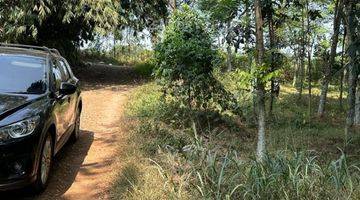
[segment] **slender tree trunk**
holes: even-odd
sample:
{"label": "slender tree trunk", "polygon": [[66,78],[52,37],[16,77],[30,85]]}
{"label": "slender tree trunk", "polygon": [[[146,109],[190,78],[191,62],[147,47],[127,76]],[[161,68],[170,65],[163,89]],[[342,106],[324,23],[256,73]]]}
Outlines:
{"label": "slender tree trunk", "polygon": [[[257,156],[258,160],[262,161],[265,153],[265,130],[266,126],[265,121],[266,121],[265,100],[265,86],[262,80],[257,80],[257,88],[256,86],[258,97],[258,135],[257,152]],[[260,0],[255,0],[254,7],[255,11],[256,33],[256,43],[257,57],[256,61],[258,66],[262,65],[264,61],[264,54],[265,54],[263,34],[263,23],[261,9],[261,4]]]}
{"label": "slender tree trunk", "polygon": [[344,67],[345,48],[346,34],[346,26],[344,26],[344,31],[342,43],[342,47],[341,62],[341,66],[340,66],[342,70],[340,76],[340,86],[339,91],[340,89],[339,101],[339,105],[342,111],[343,109],[343,87],[344,83],[345,69],[343,69]]}
{"label": "slender tree trunk", "polygon": [[227,35],[226,39],[227,45],[227,71],[229,71],[229,73],[232,69],[232,60],[231,43],[231,39],[230,35],[231,29],[230,31],[231,27],[231,21],[229,20],[226,25],[226,29]]}
{"label": "slender tree trunk", "polygon": [[355,103],[356,101],[355,110],[355,120],[354,122],[356,126],[360,126],[360,77],[359,75],[357,82],[356,100]]}
{"label": "slender tree trunk", "polygon": [[300,78],[299,87],[299,99],[303,98],[302,97],[303,90],[303,86],[305,71],[305,52],[305,39],[306,35],[305,30],[305,26],[304,15],[302,15],[302,31],[301,44],[300,61],[300,69],[299,74]]}
{"label": "slender tree trunk", "polygon": [[[312,112],[312,67],[311,58],[313,42],[311,40],[311,32],[310,34],[311,24],[309,15],[307,15],[307,29],[308,47],[307,57],[308,61],[308,115],[309,125],[311,124]],[[309,3],[307,0],[307,13],[309,9]]]}
{"label": "slender tree trunk", "polygon": [[294,62],[295,70],[293,79],[293,83],[292,85],[297,88],[297,84],[299,71],[299,56],[297,52],[299,52],[299,50],[300,49],[296,48],[294,50]]}
{"label": "slender tree trunk", "polygon": [[114,32],[113,45],[113,55],[115,59],[116,57],[116,37]]}
{"label": "slender tree trunk", "polygon": [[[355,100],[356,92],[356,87],[358,75],[358,63],[356,63],[356,59],[357,55],[356,51],[352,50],[353,51],[348,51],[349,58],[350,60],[348,70],[348,104],[348,112],[347,116],[345,132],[347,136],[350,132],[350,131],[354,124],[355,112],[355,108],[356,98]],[[348,47],[350,47],[355,43],[357,39],[355,31],[356,31],[355,11],[356,9],[355,4],[355,0],[348,0],[346,5],[347,15],[347,19],[348,43]]]}
{"label": "slender tree trunk", "polygon": [[344,88],[343,90],[344,86],[344,74],[345,74],[344,70],[343,70],[340,75],[340,81],[339,96],[339,105],[341,110],[345,109],[344,108],[343,103],[343,92]]}
{"label": "slender tree trunk", "polygon": [[339,13],[342,7],[342,0],[336,0],[336,4],[334,17],[333,32],[332,42],[331,47],[329,60],[326,67],[325,71],[325,75],[323,80],[322,82],[321,91],[318,110],[318,117],[323,117],[325,110],[325,108],[327,97],[328,88],[331,77],[331,71],[335,62],[336,52],[338,41],[339,30],[340,24],[340,15]]}
{"label": "slender tree trunk", "polygon": [[177,8],[177,1],[175,0],[171,0],[170,3],[171,8],[174,10],[178,9]]}
{"label": "slender tree trunk", "polygon": [[308,107],[309,123],[311,123],[312,114],[312,67],[311,58],[312,48],[313,42],[309,41],[310,47],[309,45],[307,60],[308,58]]}
{"label": "slender tree trunk", "polygon": [[349,59],[353,59],[354,63],[350,64],[349,69],[349,78],[348,82],[349,86],[348,93],[348,113],[346,123],[346,133],[348,134],[351,128],[353,127],[354,123],[355,114],[356,96],[356,83],[357,81],[355,65],[355,58],[351,58]]}
{"label": "slender tree trunk", "polygon": [[[270,13],[268,16],[268,23],[270,42],[271,55],[270,62],[270,70],[272,73],[275,69],[274,62],[274,55],[273,51],[275,50],[276,46],[275,47],[276,40],[275,31],[272,14]],[[276,94],[275,87],[275,81],[273,77],[271,80],[271,92],[269,108],[269,114],[267,114],[271,117],[273,114],[273,105],[275,101]],[[271,6],[272,8],[272,5]]]}
{"label": "slender tree trunk", "polygon": [[[246,38],[245,46],[245,50],[247,53],[247,62],[248,72],[251,72],[252,65],[253,59],[253,55],[251,51],[250,52],[251,40],[251,9],[246,9],[245,13],[246,17],[245,32],[245,40]],[[256,96],[257,95],[253,94],[253,100],[252,98],[253,104],[253,114],[255,120],[257,115],[256,102]],[[245,2],[245,6],[246,8],[250,8],[251,7],[250,2],[251,1],[247,0]]]}

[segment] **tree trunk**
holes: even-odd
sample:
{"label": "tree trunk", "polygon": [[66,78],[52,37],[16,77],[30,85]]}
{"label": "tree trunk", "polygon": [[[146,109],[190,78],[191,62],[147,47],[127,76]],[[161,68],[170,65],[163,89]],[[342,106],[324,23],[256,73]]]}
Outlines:
{"label": "tree trunk", "polygon": [[[276,48],[275,44],[276,42],[275,30],[273,20],[272,14],[270,13],[269,12],[268,19],[268,23],[270,42],[271,55],[270,62],[270,70],[272,73],[275,69],[274,62],[274,54],[273,52]],[[267,114],[271,117],[273,113],[273,106],[275,99],[276,95],[275,86],[275,81],[273,77],[271,80],[271,92],[269,110],[269,114]],[[271,5],[270,5],[271,7],[273,6]]]}
{"label": "tree trunk", "polygon": [[308,107],[309,123],[311,123],[312,111],[312,67],[311,58],[312,48],[313,42],[309,42],[310,46],[309,45],[307,60],[308,58]]}
{"label": "tree trunk", "polygon": [[345,74],[344,70],[343,70],[340,75],[340,81],[339,96],[339,105],[341,110],[343,110],[344,106],[343,105],[343,94],[344,82],[343,84],[344,80],[344,74]]}
{"label": "tree trunk", "polygon": [[116,58],[116,38],[115,33],[114,31],[113,45],[113,57]]}
{"label": "tree trunk", "polygon": [[344,26],[344,31],[342,45],[341,63],[341,66],[340,66],[342,70],[340,76],[340,86],[339,91],[340,89],[339,93],[340,91],[339,100],[339,105],[342,111],[343,109],[343,93],[344,77],[345,73],[343,67],[344,69],[344,65],[345,49],[346,33],[346,26]]}
{"label": "tree trunk", "polygon": [[325,107],[327,98],[328,87],[331,77],[331,71],[333,66],[335,62],[336,52],[338,41],[339,30],[340,24],[340,15],[339,13],[342,7],[342,0],[336,0],[335,13],[334,13],[333,34],[332,41],[329,60],[326,67],[325,71],[325,75],[323,80],[322,82],[321,91],[318,110],[318,117],[323,117],[325,111]]}
{"label": "tree trunk", "polygon": [[174,10],[178,9],[177,8],[177,4],[176,0],[171,0],[170,3],[171,8]]}
{"label": "tree trunk", "polygon": [[348,40],[348,53],[350,61],[349,63],[348,72],[348,107],[348,112],[347,116],[345,133],[348,135],[350,131],[354,124],[355,112],[355,108],[356,98],[355,100],[356,92],[356,87],[358,75],[358,63],[356,63],[356,59],[357,55],[356,51],[353,49],[349,49],[355,43],[357,39],[355,30],[356,32],[355,10],[356,10],[355,5],[355,0],[348,0],[346,8],[347,12],[347,18],[348,18],[347,22]]}
{"label": "tree trunk", "polygon": [[[265,139],[266,119],[265,112],[266,114],[265,107],[265,90],[264,85],[259,84],[258,87],[258,133],[257,152],[257,156],[258,160],[262,161],[265,154],[265,146],[266,142]],[[259,0],[255,0],[257,1]]]}
{"label": "tree trunk", "polygon": [[299,54],[298,56],[299,49],[296,47],[294,50],[294,62],[295,60],[294,64],[295,68],[293,79],[293,87],[297,87],[298,76],[299,72]]}
{"label": "tree trunk", "polygon": [[231,49],[231,45],[229,44],[227,44],[227,70],[228,72],[232,71],[232,58]]}
{"label": "tree trunk", "polygon": [[[258,97],[258,132],[257,155],[257,159],[261,161],[262,161],[265,153],[265,131],[266,123],[265,125],[266,118],[265,113],[265,86],[262,80],[257,80],[257,88],[256,86]],[[263,23],[261,9],[261,5],[260,0],[255,0],[254,5],[255,12],[256,36],[256,45],[257,57],[256,61],[258,66],[262,65],[264,61],[264,54],[265,54],[263,34]]]}
{"label": "tree trunk", "polygon": [[[312,68],[311,57],[312,51],[313,41],[311,41],[311,35],[310,30],[311,24],[309,15],[307,15],[307,29],[308,47],[308,53],[307,57],[308,61],[308,115],[309,125],[311,124],[312,112],[312,73]],[[307,13],[309,9],[309,3],[307,0]]]}
{"label": "tree trunk", "polygon": [[303,88],[303,84],[305,72],[305,60],[304,62],[305,56],[305,39],[306,35],[305,30],[305,26],[304,15],[302,15],[302,32],[301,43],[300,60],[300,68],[299,73],[300,79],[299,86],[298,91],[299,89],[299,99],[303,98],[302,97]]}
{"label": "tree trunk", "polygon": [[230,33],[231,35],[230,31],[231,33],[230,27],[231,29],[231,24],[230,20],[229,20],[226,25],[227,37],[226,36],[227,48],[227,70],[228,72],[232,71],[232,60],[231,43],[231,38]]}
{"label": "tree trunk", "polygon": [[[356,95],[356,85],[357,79],[356,75],[355,62],[354,62],[349,65],[349,78],[348,82],[349,86],[348,93],[348,113],[346,123],[346,132],[349,133],[351,127],[352,128],[354,124],[355,113]],[[352,58],[350,57],[351,60],[355,61],[355,58]]]}
{"label": "tree trunk", "polygon": [[354,122],[356,126],[360,126],[360,77],[359,75],[357,82],[356,100],[355,103],[356,101],[355,110],[355,120]]}

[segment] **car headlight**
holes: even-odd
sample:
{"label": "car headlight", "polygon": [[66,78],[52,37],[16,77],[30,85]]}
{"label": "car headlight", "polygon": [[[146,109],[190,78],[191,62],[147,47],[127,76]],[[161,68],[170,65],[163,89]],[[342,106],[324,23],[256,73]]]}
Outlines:
{"label": "car headlight", "polygon": [[33,133],[38,124],[39,124],[40,118],[39,116],[34,116],[36,117],[29,118],[25,120],[8,125],[0,128],[0,141],[5,141],[11,138],[19,138],[27,136]]}

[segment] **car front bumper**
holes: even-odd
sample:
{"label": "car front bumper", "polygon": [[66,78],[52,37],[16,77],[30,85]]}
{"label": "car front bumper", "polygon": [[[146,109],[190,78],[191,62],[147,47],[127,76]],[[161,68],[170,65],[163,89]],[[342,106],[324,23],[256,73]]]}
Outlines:
{"label": "car front bumper", "polygon": [[39,148],[38,147],[40,138],[39,137],[40,134],[33,134],[31,136],[12,141],[9,143],[4,144],[0,144],[0,191],[10,190],[24,187],[34,182],[36,178],[37,165],[38,155]]}

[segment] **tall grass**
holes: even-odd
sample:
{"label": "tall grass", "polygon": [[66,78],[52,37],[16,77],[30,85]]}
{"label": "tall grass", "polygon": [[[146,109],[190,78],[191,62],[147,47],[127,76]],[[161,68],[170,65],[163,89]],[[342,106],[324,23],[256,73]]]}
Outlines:
{"label": "tall grass", "polygon": [[[140,88],[134,93],[127,110],[128,115],[136,119],[136,123],[132,128],[132,136],[131,140],[134,144],[134,148],[139,150],[137,155],[131,164],[139,169],[136,183],[128,185],[130,189],[125,192],[125,199],[277,199],[360,199],[360,176],[358,146],[360,140],[355,137],[350,141],[345,141],[341,134],[342,128],[335,121],[327,122],[320,121],[317,125],[309,126],[303,122],[304,117],[296,111],[303,109],[300,103],[299,108],[293,108],[289,105],[294,102],[290,93],[282,93],[279,102],[283,104],[275,113],[282,122],[272,122],[268,143],[269,151],[262,162],[257,161],[252,154],[256,137],[251,133],[255,130],[246,124],[238,129],[232,129],[233,124],[226,121],[219,123],[222,119],[207,117],[205,121],[198,120],[195,115],[189,116],[189,112],[174,105],[161,102],[161,94],[156,84],[150,83]],[[348,150],[343,152],[336,147],[342,147]],[[126,174],[121,179],[126,180]],[[331,108],[331,112],[337,112]]]}
{"label": "tall grass", "polygon": [[[317,160],[316,156],[312,156],[313,152],[301,152],[279,151],[268,154],[262,162],[255,160],[244,160],[240,158],[237,152],[228,152],[223,154],[194,143],[193,149],[185,154],[172,154],[172,156],[179,157],[176,161],[182,163],[177,163],[177,166],[187,166],[177,172],[173,170],[174,163],[168,161],[162,166],[156,162],[160,174],[172,174],[177,173],[178,176],[188,178],[177,183],[172,182],[175,188],[193,191],[192,199],[257,199],[360,199],[360,169],[355,165],[348,165],[346,157],[343,153],[339,159],[330,162],[326,164],[322,164]],[[162,175],[164,177],[164,182],[171,183],[167,176]],[[180,187],[187,184],[187,188]],[[191,181],[188,183],[183,181]]]}

